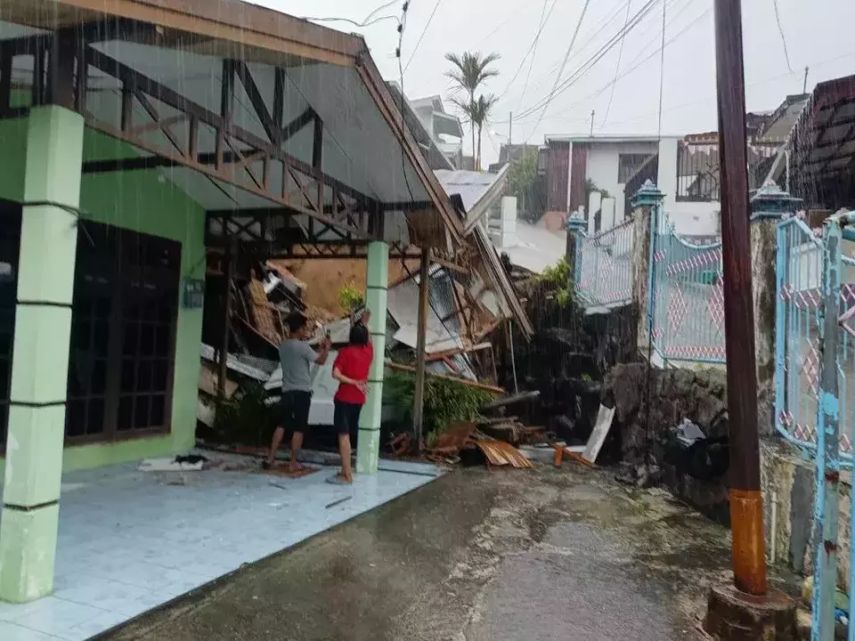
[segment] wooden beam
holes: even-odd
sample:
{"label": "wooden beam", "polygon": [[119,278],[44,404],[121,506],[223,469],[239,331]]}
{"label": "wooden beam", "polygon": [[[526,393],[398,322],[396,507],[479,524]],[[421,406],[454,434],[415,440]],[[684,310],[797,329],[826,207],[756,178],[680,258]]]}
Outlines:
{"label": "wooden beam", "polygon": [[430,272],[430,250],[426,248],[423,252],[419,274],[420,278],[418,299],[417,334],[415,377],[413,408],[413,419],[414,433],[417,450],[421,451],[423,444],[424,406],[426,359],[426,338],[429,296]]}
{"label": "wooden beam", "polygon": [[[223,134],[221,149],[225,160],[225,137],[239,140],[257,150],[265,152],[288,167],[297,170],[316,181],[320,181],[338,191],[366,204],[369,209],[379,209],[380,205],[376,200],[365,195],[346,184],[325,174],[311,165],[285,152],[281,148],[237,125],[222,116],[211,111],[171,89],[90,47],[87,51],[89,63],[101,70],[131,84],[137,91],[150,96],[210,126]],[[160,151],[143,141],[134,139],[129,142],[159,155]],[[109,124],[91,122],[92,126],[107,131],[114,130]],[[230,108],[229,91],[224,91],[222,107]],[[166,154],[162,154],[183,165],[183,159]],[[228,68],[232,65],[224,63],[224,79],[229,77]],[[233,75],[230,87],[233,89]]]}
{"label": "wooden beam", "polygon": [[120,19],[127,19],[138,23],[157,26],[237,44],[249,49],[265,50],[342,66],[353,66],[364,45],[362,38],[326,28],[298,18],[248,3],[222,0],[5,0],[3,20],[53,30],[61,26],[71,26],[89,22],[108,22]]}
{"label": "wooden beam", "polygon": [[275,122],[254,79],[248,66],[245,61],[237,59],[233,61],[235,73],[241,81],[250,100],[251,105],[260,121],[271,143],[278,145],[281,144],[282,138],[281,124]]}

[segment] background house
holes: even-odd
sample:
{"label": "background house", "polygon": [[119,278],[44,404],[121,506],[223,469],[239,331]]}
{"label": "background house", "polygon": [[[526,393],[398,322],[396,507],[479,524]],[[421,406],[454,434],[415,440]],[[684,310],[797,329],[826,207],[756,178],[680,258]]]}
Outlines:
{"label": "background house", "polygon": [[442,99],[438,94],[428,97],[410,100],[410,105],[422,124],[441,152],[448,160],[454,169],[463,169],[463,142],[464,132],[458,117],[446,112]]}
{"label": "background house", "polygon": [[[653,180],[665,195],[664,207],[678,234],[699,239],[716,236],[720,233],[720,184],[718,132],[705,132],[678,136],[633,135],[617,136],[547,136],[546,183],[547,211],[566,213],[584,208],[589,232],[602,231],[622,222],[630,209],[629,200],[647,179]],[[808,95],[788,95],[775,110],[747,113],[749,188],[758,189],[767,177],[782,174],[785,163],[775,164],[775,160],[787,143],[790,132],[804,109]]]}

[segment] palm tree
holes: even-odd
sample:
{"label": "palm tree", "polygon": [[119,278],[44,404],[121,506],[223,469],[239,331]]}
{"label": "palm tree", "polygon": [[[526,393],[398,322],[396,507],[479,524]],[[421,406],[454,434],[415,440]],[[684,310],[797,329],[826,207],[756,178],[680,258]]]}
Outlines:
{"label": "palm tree", "polygon": [[445,74],[455,82],[457,90],[466,92],[468,101],[453,100],[469,118],[471,125],[473,162],[476,156],[476,146],[475,141],[476,121],[471,118],[471,114],[477,112],[475,93],[483,82],[490,78],[498,75],[498,70],[487,68],[501,57],[498,53],[491,53],[484,56],[479,52],[464,52],[462,56],[452,53],[447,53],[445,57],[455,68]]}
{"label": "palm tree", "polygon": [[494,105],[498,102],[498,98],[491,94],[487,96],[480,95],[478,99],[472,103],[472,107],[470,117],[473,125],[477,127],[477,158],[475,162],[476,171],[481,171],[481,153],[482,131],[483,125],[488,121],[490,113]]}

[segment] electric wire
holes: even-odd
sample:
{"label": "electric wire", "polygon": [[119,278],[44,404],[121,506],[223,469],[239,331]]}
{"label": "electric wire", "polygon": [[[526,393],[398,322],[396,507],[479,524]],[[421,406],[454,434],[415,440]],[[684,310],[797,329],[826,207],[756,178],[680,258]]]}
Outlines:
{"label": "electric wire", "polygon": [[662,6],[662,29],[660,55],[660,75],[659,92],[658,115],[658,128],[657,135],[660,142],[662,135],[662,117],[664,86],[664,70],[666,43],[666,31],[667,23],[666,19],[667,3],[663,1]]}
{"label": "electric wire", "polygon": [[589,71],[612,49],[619,44],[621,38],[633,30],[650,11],[658,0],[648,0],[644,7],[631,18],[626,30],[622,29],[613,35],[595,52],[577,67],[575,71],[557,85],[555,92],[545,96],[523,111],[520,117],[525,117],[542,110],[546,106],[559,94],[567,90]]}
{"label": "electric wire", "polygon": [[646,4],[632,17],[626,29],[621,29],[573,72],[567,79],[560,81],[560,75],[555,79],[559,81],[554,86],[554,90],[523,112],[521,118],[549,106],[547,105],[559,94],[564,92],[574,84],[613,48],[619,44],[620,40],[633,30],[654,7],[658,0],[649,0]]}
{"label": "electric wire", "polygon": [[406,64],[403,69],[404,73],[408,69],[425,35],[433,20],[442,1],[443,0],[437,0],[423,30],[422,31]]}
{"label": "electric wire", "polygon": [[[604,128],[607,123],[615,92],[616,82],[614,82],[611,87],[611,91],[604,116],[600,128]],[[625,41],[625,38],[622,38],[621,40],[615,72],[615,78],[616,80],[620,70]],[[626,7],[626,13],[624,25],[624,31],[629,23],[631,5],[631,0],[627,0]]]}
{"label": "electric wire", "polygon": [[783,28],[779,11],[778,0],[772,0],[777,26],[781,38],[786,64],[789,71],[791,74],[793,71],[790,61],[786,39]]}
{"label": "electric wire", "polygon": [[557,75],[552,89],[542,110],[537,122],[534,126],[530,135],[525,139],[526,143],[533,133],[541,123],[558,86],[560,82],[573,48],[584,20],[585,15],[591,0],[585,0],[581,13],[568,47]]}
{"label": "electric wire", "polygon": [[[539,39],[549,17],[546,13],[547,0],[544,0],[543,9],[542,7],[539,29],[534,41],[529,66],[521,93],[519,107],[522,108],[522,102],[525,97],[536,56]],[[552,8],[550,10],[550,14],[556,3],[556,0],[553,0]],[[509,139],[509,145],[511,142]]]}
{"label": "electric wire", "polygon": [[557,4],[557,0],[553,0],[548,12],[547,7],[549,0],[544,0],[540,19],[537,30],[532,42],[520,62],[515,72],[503,91],[498,94],[497,99],[500,99],[506,95],[510,89],[512,85],[519,75],[524,65],[526,60],[536,47],[545,26],[546,22]]}
{"label": "electric wire", "polygon": [[[661,47],[658,47],[645,55],[643,50],[632,62],[630,67],[619,74],[616,78],[585,97],[572,103],[561,111],[554,115],[557,116],[571,112],[578,106],[598,97],[607,91],[618,82],[631,75],[640,67],[660,53]],[[709,8],[688,23],[676,34],[666,41],[666,47],[670,45],[687,33],[692,28],[709,14],[713,9]],[[515,121],[532,117],[533,114],[528,114],[524,116],[515,117]],[[621,121],[621,123],[632,122],[639,118]],[[677,18],[676,14],[672,19]]]}

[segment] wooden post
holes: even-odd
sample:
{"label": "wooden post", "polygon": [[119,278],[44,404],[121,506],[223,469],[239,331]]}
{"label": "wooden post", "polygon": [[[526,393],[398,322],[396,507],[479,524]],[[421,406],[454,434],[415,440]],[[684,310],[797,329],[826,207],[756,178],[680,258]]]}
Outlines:
{"label": "wooden post", "polygon": [[223,314],[223,334],[219,352],[218,369],[218,397],[221,401],[226,398],[227,362],[229,348],[231,305],[232,307],[232,282],[234,277],[237,259],[237,239],[231,239],[229,243],[226,256],[225,287]]}
{"label": "wooden post", "polygon": [[417,450],[421,451],[422,447],[424,418],[424,400],[426,356],[426,338],[429,297],[430,267],[430,249],[425,247],[419,272],[419,287],[417,333],[416,360],[413,417],[414,432]]}
{"label": "wooden post", "polygon": [[730,508],[733,538],[732,557],[735,587],[742,592],[754,595],[764,595],[767,588],[757,415],[757,388],[755,376],[746,373],[755,373],[755,353],[747,166],[744,77],[742,39],[741,0],[715,0],[716,59],[718,99],[724,306],[727,364],[727,391],[730,432]]}

